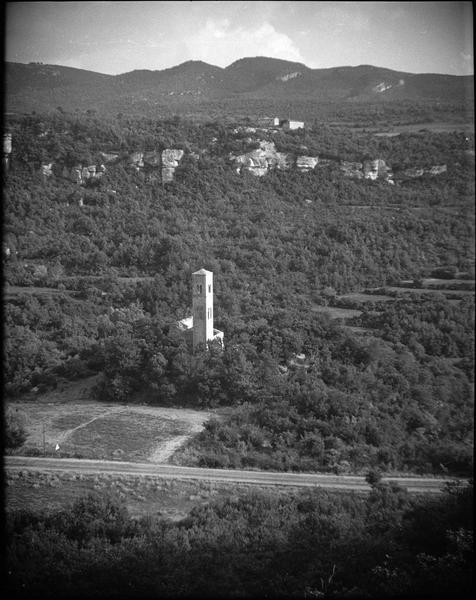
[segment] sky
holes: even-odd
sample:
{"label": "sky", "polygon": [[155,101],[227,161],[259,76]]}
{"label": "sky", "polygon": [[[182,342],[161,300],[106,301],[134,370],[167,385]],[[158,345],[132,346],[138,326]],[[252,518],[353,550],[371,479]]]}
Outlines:
{"label": "sky", "polygon": [[224,68],[242,57],[265,56],[303,63],[310,68],[324,68],[367,64],[412,73],[440,73],[458,75],[474,74],[472,2],[401,2],[225,1],[180,0],[176,1],[124,2],[117,1],[77,2],[6,2],[5,60],[20,63],[37,62],[74,67],[109,74],[117,74],[139,69],[160,70],[175,66],[189,60],[200,60]]}

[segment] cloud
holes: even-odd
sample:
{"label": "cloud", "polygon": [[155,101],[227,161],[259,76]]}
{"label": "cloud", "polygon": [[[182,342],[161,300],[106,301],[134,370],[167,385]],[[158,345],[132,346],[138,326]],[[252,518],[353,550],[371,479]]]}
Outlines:
{"label": "cloud", "polygon": [[245,56],[266,56],[300,62],[305,62],[301,52],[289,36],[276,30],[274,26],[267,22],[251,27],[244,28],[239,26],[233,26],[229,19],[208,19],[204,27],[194,34],[190,35],[186,43],[187,48],[191,57],[213,64],[224,67]]}

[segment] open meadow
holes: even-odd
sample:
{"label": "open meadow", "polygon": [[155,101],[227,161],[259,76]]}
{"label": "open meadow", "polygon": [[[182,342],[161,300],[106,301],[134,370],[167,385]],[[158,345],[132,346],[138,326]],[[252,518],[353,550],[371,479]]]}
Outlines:
{"label": "open meadow", "polygon": [[[87,475],[79,473],[53,472],[40,472],[26,469],[21,471],[12,471],[7,473],[5,479],[5,496],[6,506],[9,511],[18,509],[39,512],[46,510],[53,512],[68,507],[79,498],[89,495],[100,497],[108,496],[125,505],[131,517],[156,516],[173,520],[179,520],[185,518],[193,508],[206,505],[212,500],[220,498],[237,498],[255,488],[252,484],[208,482],[209,481],[167,479],[158,477],[110,474]],[[273,486],[274,494],[282,495],[296,493],[296,488]]]}
{"label": "open meadow", "polygon": [[90,393],[97,379],[93,377],[78,382],[66,383],[55,390],[39,395],[30,394],[7,404],[10,408],[20,413],[27,435],[25,442],[11,453],[21,455],[70,457],[94,459],[157,462],[166,462],[178,447],[202,429],[204,422],[211,416],[212,412],[141,405],[104,403],[93,400]]}

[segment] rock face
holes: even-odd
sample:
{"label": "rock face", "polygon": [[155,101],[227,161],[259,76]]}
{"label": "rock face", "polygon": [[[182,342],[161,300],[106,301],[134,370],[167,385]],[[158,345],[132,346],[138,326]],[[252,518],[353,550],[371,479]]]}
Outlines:
{"label": "rock face", "polygon": [[[122,159],[115,153],[100,153],[101,159],[106,163],[113,163],[123,159],[129,168],[137,172],[145,170],[149,173],[149,181],[153,181],[153,173],[150,171],[161,169],[162,177],[162,182],[168,182],[173,181],[175,171],[184,155],[184,150],[180,149],[166,149],[162,151],[137,151]],[[80,185],[84,185],[88,180],[95,180],[103,176],[106,171],[105,164],[95,165],[87,165],[77,164],[72,167],[64,166],[60,172],[64,179],[68,179],[73,183]],[[53,174],[53,170],[54,163],[40,165],[43,177],[49,177]]]}
{"label": "rock face", "polygon": [[375,159],[373,160],[368,160],[363,163],[355,162],[341,161],[339,167],[344,174],[346,176],[358,179],[383,180],[391,184],[394,183],[392,179],[393,175],[389,166],[388,167],[383,159]]}
{"label": "rock face", "polygon": [[139,169],[144,167],[144,163],[143,159],[144,157],[144,153],[142,152],[135,152],[131,154],[130,154],[127,160],[128,164],[133,168],[138,171]]}
{"label": "rock face", "polygon": [[373,88],[373,92],[374,91],[378,93],[381,93],[393,87],[392,84],[381,82]]}
{"label": "rock face", "polygon": [[345,176],[351,177],[359,179],[363,178],[363,170],[362,172],[363,164],[358,162],[341,161],[339,167]]}
{"label": "rock face", "polygon": [[69,169],[66,165],[63,169],[62,174],[63,177],[68,179],[72,182],[81,185],[85,184],[87,180],[94,179],[98,179],[103,176],[106,171],[106,167],[102,164],[98,166],[94,165],[86,166],[76,165]]}
{"label": "rock face", "polygon": [[268,162],[266,156],[262,150],[256,150],[238,158],[238,162],[241,163],[241,167],[238,167],[237,172],[249,172],[256,176],[261,176],[265,175],[268,171]]}
{"label": "rock face", "polygon": [[173,181],[175,171],[179,164],[184,154],[184,150],[180,149],[164,149],[161,154],[162,168],[162,183],[167,183]]}
{"label": "rock face", "polygon": [[429,171],[428,171],[430,175],[438,175],[447,171],[447,165],[445,164],[443,165],[435,165],[430,168]]}
{"label": "rock face", "polygon": [[268,160],[272,160],[276,153],[274,144],[267,142],[261,142],[260,147],[245,154],[239,155],[230,154],[229,158],[233,163],[237,172],[237,173],[248,172],[259,177],[265,175],[268,171]]}
{"label": "rock face", "polygon": [[424,169],[415,167],[411,167],[413,168],[406,169],[403,173],[406,177],[413,178],[417,178],[423,176],[424,172]]}
{"label": "rock face", "polygon": [[275,79],[285,82],[300,76],[302,72],[298,71],[297,72],[293,72],[282,76],[279,76]]}
{"label": "rock face", "polygon": [[390,180],[393,176],[389,167],[388,167],[383,159],[373,159],[375,160],[364,161],[363,166],[364,178],[374,180],[381,179]]}
{"label": "rock face", "polygon": [[113,163],[118,161],[119,159],[119,155],[115,153],[109,153],[101,152],[100,155],[104,163],[107,164]]}
{"label": "rock face", "polygon": [[423,176],[424,174],[428,174],[434,176],[441,174],[447,171],[447,164],[441,165],[435,165],[428,169],[416,167],[412,167],[407,169],[403,171],[403,176],[410,178],[417,178]]}
{"label": "rock face", "polygon": [[301,172],[308,172],[314,169],[318,163],[318,157],[308,156],[298,156],[296,160],[296,168]]}
{"label": "rock face", "polygon": [[41,173],[44,179],[45,178],[50,178],[53,173],[52,169],[53,165],[53,163],[48,163],[50,164],[42,164],[41,167]]}
{"label": "rock face", "polygon": [[74,183],[81,184],[82,182],[82,167],[80,166],[76,166],[71,169],[71,181]]}
{"label": "rock face", "polygon": [[278,170],[286,170],[290,169],[293,165],[293,159],[292,155],[280,152],[276,152],[276,165],[275,165]]}
{"label": "rock face", "polygon": [[156,168],[160,167],[161,161],[161,156],[159,152],[155,151],[151,151],[147,152],[144,152],[143,158],[143,162],[145,166],[152,168]]}
{"label": "rock face", "polygon": [[[131,153],[124,159],[128,167],[137,172],[147,171],[148,177],[148,181],[153,182],[157,179],[151,171],[161,169],[162,181],[166,183],[173,180],[175,170],[178,166],[184,154],[184,150],[180,149],[166,149],[161,152],[157,150],[145,151],[139,150]],[[118,153],[110,153],[102,152],[101,157],[106,164],[117,162],[122,159]]]}
{"label": "rock face", "polygon": [[230,154],[229,157],[235,168],[237,173],[248,172],[256,176],[263,176],[273,169],[284,170],[290,169],[293,164],[294,160],[292,156],[285,153],[277,152],[275,146],[274,142],[260,141],[260,147],[245,154],[241,155]]}

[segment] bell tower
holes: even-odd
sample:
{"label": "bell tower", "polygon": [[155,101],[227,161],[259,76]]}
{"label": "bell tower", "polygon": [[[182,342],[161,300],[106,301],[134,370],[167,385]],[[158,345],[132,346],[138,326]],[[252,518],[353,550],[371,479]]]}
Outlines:
{"label": "bell tower", "polygon": [[192,294],[193,316],[193,348],[195,348],[200,344],[206,345],[208,341],[214,340],[213,315],[213,273],[204,269],[200,269],[192,274],[192,284],[193,290]]}

